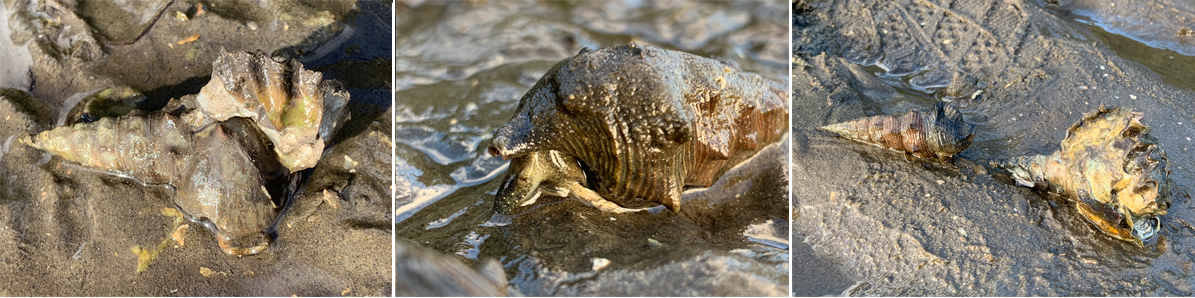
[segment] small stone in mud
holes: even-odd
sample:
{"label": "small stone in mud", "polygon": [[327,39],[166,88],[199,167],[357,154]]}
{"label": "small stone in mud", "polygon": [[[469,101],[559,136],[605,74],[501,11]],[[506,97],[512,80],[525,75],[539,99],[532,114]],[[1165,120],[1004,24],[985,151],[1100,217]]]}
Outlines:
{"label": "small stone in mud", "polygon": [[227,273],[223,272],[218,272],[206,267],[201,267],[200,270],[200,274],[204,276],[205,277],[211,277],[216,275],[217,274],[224,275],[222,276],[227,276]]}
{"label": "small stone in mud", "polygon": [[604,258],[592,258],[592,262],[593,264],[592,268],[594,271],[598,271],[606,267],[611,263],[608,259]]}
{"label": "small stone in mud", "polygon": [[650,238],[648,238],[648,245],[651,247],[656,247],[661,245],[660,242],[654,239]]}
{"label": "small stone in mud", "polygon": [[344,158],[344,168],[348,170],[349,173],[355,173],[356,171],[355,169],[358,164],[359,163],[353,160],[347,155],[345,155]]}
{"label": "small stone in mud", "polygon": [[324,202],[334,209],[340,209],[339,196],[335,193],[327,189],[323,190],[323,198]]}
{"label": "small stone in mud", "polygon": [[185,235],[189,229],[189,225],[185,224],[178,226],[172,233],[172,238],[176,244],[174,248],[183,247],[185,243]]}

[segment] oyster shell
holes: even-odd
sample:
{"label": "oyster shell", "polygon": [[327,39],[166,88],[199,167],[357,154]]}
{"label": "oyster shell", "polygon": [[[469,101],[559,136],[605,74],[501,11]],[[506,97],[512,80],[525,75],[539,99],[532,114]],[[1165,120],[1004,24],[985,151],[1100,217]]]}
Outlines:
{"label": "oyster shell", "polygon": [[890,115],[880,115],[824,126],[820,128],[853,140],[911,154],[919,158],[935,157],[945,159],[952,157],[965,150],[974,138],[975,125],[964,122],[961,113],[951,106],[940,102],[929,110],[912,110],[900,116]]}
{"label": "oyster shell", "polygon": [[1109,109],[1101,106],[1098,111],[1089,114],[1069,128],[1059,150],[1049,155],[1020,156],[996,163],[997,167],[1009,172],[1018,185],[1043,189],[1066,196],[1087,220],[1102,231],[1114,237],[1140,245],[1155,234],[1160,227],[1159,216],[1165,215],[1170,204],[1167,162],[1164,151],[1148,133],[1151,129],[1140,122],[1144,114],[1121,108]]}
{"label": "oyster shell", "polygon": [[222,51],[220,56],[213,64],[212,80],[202,88],[196,99],[200,111],[208,118],[218,121],[223,121],[233,117],[243,117],[255,120],[272,143],[281,163],[292,172],[314,167],[332,134],[349,117],[345,110],[349,95],[337,81],[323,81],[321,73],[307,70],[296,60],[279,63],[263,53],[230,53]]}
{"label": "oyster shell", "polygon": [[[497,130],[489,148],[491,154],[508,159],[516,159],[536,152],[557,151],[580,161],[590,189],[599,197],[611,200],[619,205],[662,204],[675,211],[679,211],[681,192],[686,185],[709,186],[728,169],[779,138],[787,131],[788,93],[782,85],[739,70],[735,67],[722,62],[685,53],[631,43],[626,45],[597,50],[584,49],[576,56],[563,60],[546,73],[523,97],[512,119]],[[510,171],[517,176],[524,165],[513,163]]]}

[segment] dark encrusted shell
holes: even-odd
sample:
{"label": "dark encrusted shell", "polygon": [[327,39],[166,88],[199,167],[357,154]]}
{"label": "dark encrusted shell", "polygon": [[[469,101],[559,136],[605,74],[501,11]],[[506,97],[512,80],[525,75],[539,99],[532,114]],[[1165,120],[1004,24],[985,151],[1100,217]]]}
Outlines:
{"label": "dark encrusted shell", "polygon": [[898,151],[909,153],[918,158],[936,157],[941,158],[950,158],[965,150],[971,144],[976,126],[963,120],[961,113],[951,106],[944,103],[937,103],[931,110],[912,110],[901,116],[879,115],[821,127],[821,129],[833,132],[850,139]]}
{"label": "dark encrusted shell", "polygon": [[686,185],[709,186],[725,171],[781,137],[787,130],[789,96],[783,85],[740,71],[733,65],[685,53],[632,43],[594,51],[586,49],[552,68],[524,95],[512,120],[498,129],[490,147],[490,153],[511,160],[536,151],[556,150],[580,160],[586,168],[588,184],[598,195],[622,205],[655,202],[679,211],[681,192]]}
{"label": "dark encrusted shell", "polygon": [[1049,155],[1019,156],[997,163],[998,167],[1009,172],[1019,185],[1039,188],[1065,195],[1092,224],[1109,235],[1138,244],[1154,235],[1160,227],[1158,216],[1165,215],[1170,204],[1168,171],[1165,153],[1148,133],[1150,128],[1141,123],[1142,113],[1120,108],[1110,109],[1101,106],[1098,111],[1087,115],[1068,129],[1066,138],[1061,142],[1061,149]]}

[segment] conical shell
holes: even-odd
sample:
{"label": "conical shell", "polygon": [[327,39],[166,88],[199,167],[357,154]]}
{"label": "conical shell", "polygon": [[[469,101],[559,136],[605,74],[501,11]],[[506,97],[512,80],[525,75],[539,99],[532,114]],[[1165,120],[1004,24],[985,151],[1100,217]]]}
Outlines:
{"label": "conical shell", "polygon": [[181,180],[190,164],[192,152],[191,128],[177,117],[164,113],[158,112],[145,116],[127,116],[103,118],[95,122],[60,127],[21,140],[26,144],[88,167],[125,174],[150,184],[171,184]]}
{"label": "conical shell", "polygon": [[719,61],[680,52],[632,43],[627,45],[597,50],[584,49],[576,56],[563,60],[545,74],[523,97],[513,118],[497,130],[490,147],[491,154],[513,159],[538,151],[556,150],[580,160],[586,167],[590,187],[602,197],[618,204],[662,204],[675,211],[680,209],[680,195],[686,185],[709,186],[729,168],[777,140],[788,131],[788,93],[783,86]]}
{"label": "conical shell", "polygon": [[821,127],[821,129],[833,132],[853,140],[911,154],[919,158],[937,157],[943,159],[953,157],[966,149],[974,138],[975,125],[965,122],[960,112],[945,103],[937,103],[931,110],[912,110],[902,115],[879,115]]}
{"label": "conical shell", "polygon": [[1121,108],[1109,109],[1101,106],[1099,110],[1088,115],[1068,129],[1066,138],[1061,142],[1061,149],[1049,155],[1020,156],[997,163],[998,167],[1009,172],[1019,185],[1040,188],[1066,196],[1091,223],[1104,232],[1117,238],[1140,244],[1156,232],[1160,224],[1157,217],[1165,214],[1170,204],[1167,162],[1164,152],[1148,133],[1151,129],[1140,122],[1144,114]]}

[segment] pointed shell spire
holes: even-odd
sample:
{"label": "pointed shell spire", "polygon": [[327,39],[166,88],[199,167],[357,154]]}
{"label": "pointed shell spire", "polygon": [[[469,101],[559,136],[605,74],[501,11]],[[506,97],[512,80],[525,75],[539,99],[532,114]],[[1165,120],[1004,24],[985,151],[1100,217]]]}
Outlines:
{"label": "pointed shell spire", "polygon": [[975,125],[965,122],[960,112],[945,103],[939,103],[929,110],[912,110],[902,115],[878,115],[825,126],[820,128],[853,140],[911,154],[919,158],[935,157],[940,158],[948,158],[956,155],[966,149],[974,137]]}

